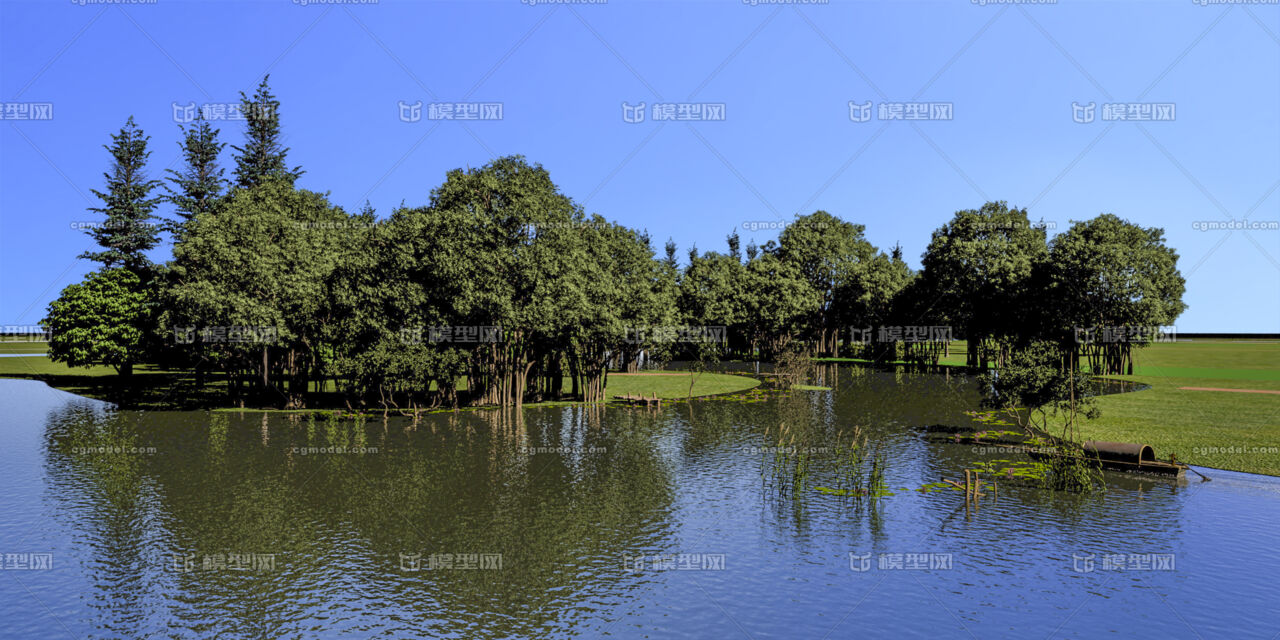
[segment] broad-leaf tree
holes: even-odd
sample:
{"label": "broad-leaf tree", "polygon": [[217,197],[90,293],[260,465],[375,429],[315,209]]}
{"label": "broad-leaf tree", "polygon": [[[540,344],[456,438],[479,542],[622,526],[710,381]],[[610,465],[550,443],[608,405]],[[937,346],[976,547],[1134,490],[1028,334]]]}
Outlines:
{"label": "broad-leaf tree", "polygon": [[83,282],[70,285],[49,305],[46,317],[39,323],[49,334],[49,358],[72,367],[107,365],[114,367],[120,375],[131,375],[134,365],[142,361],[147,346],[153,303],[151,291],[135,272],[125,268],[110,268],[90,273]]}

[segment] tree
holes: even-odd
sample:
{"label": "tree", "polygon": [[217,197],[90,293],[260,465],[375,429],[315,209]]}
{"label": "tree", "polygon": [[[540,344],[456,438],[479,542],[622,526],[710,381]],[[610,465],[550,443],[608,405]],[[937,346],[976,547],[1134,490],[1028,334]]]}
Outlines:
{"label": "tree", "polygon": [[1095,373],[1132,373],[1132,346],[1145,344],[1151,340],[1156,328],[1172,324],[1187,306],[1182,301],[1186,282],[1177,268],[1178,253],[1165,245],[1163,229],[1141,227],[1106,213],[1088,221],[1074,223],[1068,231],[1055,237],[1039,280],[1043,283],[1043,307],[1047,313],[1042,321],[1050,337],[1071,348],[1075,365],[1082,349]]}
{"label": "tree", "polygon": [[821,303],[808,322],[818,352],[837,355],[841,321],[836,290],[858,275],[858,271],[875,256],[876,250],[864,237],[865,226],[846,222],[825,211],[818,211],[805,216],[799,216],[781,232],[776,252],[780,258],[796,266],[810,285],[821,297]]}
{"label": "tree", "polygon": [[152,305],[152,294],[135,272],[125,268],[111,268],[90,273],[84,282],[70,285],[49,305],[46,317],[39,323],[49,334],[49,358],[75,368],[97,365],[112,365],[120,375],[131,375],[134,364],[141,361],[146,345]]}
{"label": "tree", "polygon": [[[897,359],[897,340],[881,340],[877,328],[892,326],[901,327],[905,325],[918,326],[919,322],[908,322],[897,316],[894,301],[913,278],[912,272],[900,256],[894,258],[878,252],[869,258],[861,260],[852,268],[847,270],[836,284],[833,307],[833,313],[839,325],[873,331],[871,338],[874,346],[870,355],[873,359],[890,362]],[[912,349],[916,342],[906,342],[907,348]]]}
{"label": "tree", "polygon": [[[935,231],[923,258],[922,293],[936,305],[937,314],[957,323],[969,346],[968,366],[985,369],[993,352],[1000,359],[1006,356],[1009,339],[1025,334],[1034,327],[1031,321],[1033,312],[1032,271],[1048,256],[1044,228],[1029,221],[1025,210],[1010,209],[1005,202],[988,202],[978,210],[958,211],[951,221]],[[996,352],[996,343],[1004,338],[1001,348]]]}
{"label": "tree", "polygon": [[676,256],[677,252],[677,246],[673,239],[669,238],[664,247],[664,263],[674,269],[677,267],[678,263]]}
{"label": "tree", "polygon": [[[233,190],[224,206],[225,215],[196,215],[189,223],[187,231],[175,245],[172,283],[168,289],[165,328],[181,330],[184,326],[201,333],[197,339],[187,334],[186,341],[217,349],[229,370],[245,374],[255,372],[261,390],[281,396],[295,406],[324,365],[326,328],[336,321],[327,285],[333,270],[352,259],[359,247],[351,216],[330,204],[324,194],[294,189],[286,179],[270,178],[256,188]],[[247,376],[235,376],[237,385]]]}
{"label": "tree", "polygon": [[[744,327],[745,315],[743,290],[745,286],[746,269],[742,263],[731,256],[711,251],[699,256],[693,255],[680,280],[678,306],[682,323],[690,327],[690,332],[696,336],[704,336],[710,333],[723,331],[726,338],[740,338],[745,334]],[[694,342],[687,343],[686,350],[706,352],[718,350],[716,358],[726,355],[721,352],[734,345],[725,343],[703,344],[700,337]],[[745,347],[746,343],[735,346]]]}
{"label": "tree", "polygon": [[111,171],[105,174],[107,189],[105,193],[93,189],[93,194],[103,201],[104,207],[88,209],[105,215],[105,221],[86,230],[104,250],[96,252],[87,252],[79,256],[102,263],[104,269],[123,267],[141,275],[151,264],[145,253],[159,243],[157,226],[152,223],[154,208],[161,199],[151,197],[150,193],[160,182],[146,178],[145,166],[150,153],[147,149],[148,136],[136,126],[131,115],[119,133],[112,135],[112,144],[105,147],[114,159]]}
{"label": "tree", "polygon": [[179,232],[194,215],[212,211],[224,188],[223,170],[218,164],[218,156],[226,144],[218,141],[219,130],[214,128],[201,117],[192,127],[181,127],[184,135],[183,141],[179,144],[185,165],[181,171],[169,169],[171,185],[167,186],[169,201],[174,204],[180,219],[173,228]]}
{"label": "tree", "polygon": [[821,297],[801,275],[797,266],[779,259],[776,255],[765,253],[747,263],[743,288],[737,293],[743,300],[743,316],[751,352],[759,352],[762,358],[771,359],[782,353],[804,334],[806,320],[811,318],[821,303]]}
{"label": "tree", "polygon": [[580,322],[587,304],[583,288],[582,266],[587,258],[582,239],[589,228],[578,205],[561,193],[545,169],[516,155],[497,159],[479,168],[450,170],[443,185],[432,191],[431,206],[397,212],[392,221],[403,231],[403,261],[412,272],[408,279],[424,290],[423,298],[436,307],[443,326],[499,328],[492,341],[469,341],[463,346],[471,353],[468,387],[473,403],[518,406],[523,403],[530,374],[540,361],[544,372],[567,360],[573,378],[580,379],[583,354],[566,341],[566,329]]}
{"label": "tree", "polygon": [[236,187],[249,188],[261,183],[269,176],[284,179],[290,186],[304,173],[299,166],[289,170],[286,160],[288,149],[282,146],[279,118],[279,103],[268,87],[269,75],[264,77],[251,99],[241,91],[241,108],[247,124],[245,146],[232,146],[237,153],[235,175]]}

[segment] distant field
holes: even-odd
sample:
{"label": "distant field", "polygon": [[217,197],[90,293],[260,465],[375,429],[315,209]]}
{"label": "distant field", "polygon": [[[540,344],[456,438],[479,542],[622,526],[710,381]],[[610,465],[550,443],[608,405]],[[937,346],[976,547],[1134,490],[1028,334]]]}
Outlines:
{"label": "distant field", "polygon": [[46,343],[40,342],[20,342],[0,340],[0,354],[9,353],[36,353],[41,354],[46,353],[47,349]]}
{"label": "distant field", "polygon": [[1204,387],[1241,389],[1280,390],[1280,343],[1273,341],[1251,341],[1199,340],[1193,342],[1159,343],[1141,350],[1135,359],[1135,376],[1108,376],[1152,385],[1149,390],[1099,398],[1102,417],[1084,424],[1083,435],[1091,439],[1141,442],[1152,445],[1161,457],[1176,453],[1179,460],[1210,467],[1280,476],[1280,399],[1279,395],[1183,390],[1178,387]]}

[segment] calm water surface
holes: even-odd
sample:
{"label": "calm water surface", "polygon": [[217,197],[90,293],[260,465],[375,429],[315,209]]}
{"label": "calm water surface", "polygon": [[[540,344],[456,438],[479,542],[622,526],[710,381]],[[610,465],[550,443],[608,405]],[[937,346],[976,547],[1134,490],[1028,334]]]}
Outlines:
{"label": "calm water surface", "polygon": [[[998,496],[967,510],[959,492],[913,490],[990,457],[969,446],[929,442],[911,427],[933,423],[968,424],[962,412],[976,406],[975,386],[964,377],[878,372],[848,366],[825,374],[832,391],[792,393],[757,401],[705,400],[658,410],[571,407],[441,414],[356,424],[254,413],[125,412],[30,381],[0,380],[0,470],[1,637],[19,638],[698,638],[1003,637],[1274,638],[1280,630],[1280,482],[1273,478],[1207,470],[1213,481],[1176,484],[1109,475],[1106,494],[1080,497],[1002,484]],[[780,423],[815,448],[811,484],[836,484],[833,447],[857,428],[886,456],[891,497],[857,501],[810,491],[782,495],[767,480]]]}

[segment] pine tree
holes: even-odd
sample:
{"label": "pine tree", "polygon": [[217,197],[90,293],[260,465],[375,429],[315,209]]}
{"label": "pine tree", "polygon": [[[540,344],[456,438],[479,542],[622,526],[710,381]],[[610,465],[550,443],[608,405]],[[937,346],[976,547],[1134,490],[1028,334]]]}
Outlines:
{"label": "pine tree", "polygon": [[218,156],[226,144],[218,141],[219,130],[213,127],[201,117],[192,128],[183,128],[184,140],[179,144],[186,166],[181,172],[169,169],[171,186],[166,186],[169,193],[168,200],[174,204],[181,219],[175,226],[175,230],[179,230],[195,215],[210,211],[221,194],[226,181],[222,178],[224,171],[218,164]]}
{"label": "pine tree", "polygon": [[131,115],[118,134],[112,134],[113,144],[104,146],[111,154],[114,160],[111,172],[105,174],[107,192],[91,191],[104,202],[104,207],[88,209],[106,216],[102,224],[86,230],[104,250],[96,252],[86,252],[79,257],[101,262],[106,269],[121,267],[140,274],[152,264],[144,253],[157,245],[159,241],[157,226],[152,222],[155,206],[162,199],[150,197],[151,191],[162,183],[157,180],[147,180],[145,173],[145,165],[150,153],[147,149],[148,136],[136,126]]}
{"label": "pine tree", "polygon": [[235,175],[237,187],[250,188],[259,184],[268,176],[283,178],[291,184],[303,173],[300,167],[288,168],[286,156],[289,149],[280,145],[279,102],[269,90],[267,75],[259,85],[251,99],[241,91],[241,107],[247,123],[245,147],[232,146],[237,153]]}
{"label": "pine tree", "polygon": [[727,236],[727,240],[729,251],[729,255],[736,260],[741,261],[740,242],[740,238],[736,230]]}
{"label": "pine tree", "polygon": [[665,245],[665,256],[664,263],[673,268],[677,267],[677,260],[676,256],[677,250],[677,246],[673,239],[669,238]]}

